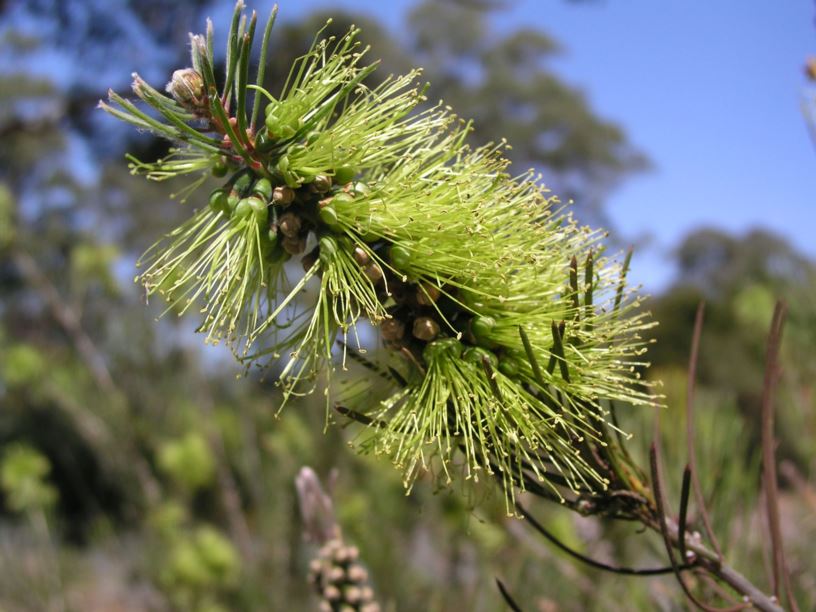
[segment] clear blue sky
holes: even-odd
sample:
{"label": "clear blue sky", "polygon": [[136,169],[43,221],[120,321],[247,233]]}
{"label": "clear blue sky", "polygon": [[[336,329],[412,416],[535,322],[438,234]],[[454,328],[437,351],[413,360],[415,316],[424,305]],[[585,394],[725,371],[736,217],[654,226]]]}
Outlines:
{"label": "clear blue sky", "polygon": [[[561,42],[565,52],[553,64],[567,81],[583,89],[598,113],[623,125],[633,142],[651,157],[655,169],[627,181],[609,200],[609,212],[618,230],[631,240],[646,234],[653,236],[653,247],[641,249],[633,267],[633,278],[655,291],[670,282],[673,273],[664,256],[690,229],[707,224],[738,232],[762,225],[783,235],[809,256],[816,257],[816,149],[809,139],[800,110],[804,81],[802,67],[807,56],[816,54],[815,6],[811,0],[683,2],[676,0],[602,0],[574,3],[563,0],[518,0],[496,15],[495,26],[500,29],[524,26],[540,28]],[[318,8],[342,7],[368,13],[391,27],[398,37],[403,18],[414,3],[408,0],[279,0],[282,19],[293,18]]]}

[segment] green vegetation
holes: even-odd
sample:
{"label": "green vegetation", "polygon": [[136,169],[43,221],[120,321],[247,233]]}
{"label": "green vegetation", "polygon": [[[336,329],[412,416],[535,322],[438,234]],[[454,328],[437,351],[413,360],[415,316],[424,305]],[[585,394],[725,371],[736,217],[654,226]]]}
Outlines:
{"label": "green vegetation", "polygon": [[[504,499],[486,487],[448,490],[423,477],[406,497],[401,475],[385,462],[348,452],[355,430],[326,427],[323,396],[292,397],[279,415],[284,393],[272,384],[285,365],[242,377],[231,356],[191,341],[194,315],[158,317],[167,306],[132,286],[133,261],[155,238],[188,218],[229,176],[207,178],[185,206],[167,202],[169,192],[181,193],[190,180],[153,183],[128,177],[122,158],[126,150],[149,166],[170,153],[166,144],[147,135],[126,133],[91,109],[108,84],[92,80],[123,48],[159,49],[149,81],[162,82],[187,63],[184,37],[203,3],[170,3],[152,0],[122,11],[142,25],[147,39],[135,39],[96,2],[32,3],[30,9],[62,33],[56,37],[7,36],[0,45],[16,58],[45,49],[84,61],[83,81],[70,88],[15,72],[0,77],[0,133],[0,399],[0,608],[57,609],[310,610],[318,605],[307,578],[316,547],[302,540],[293,481],[301,466],[309,464],[322,476],[338,470],[332,494],[346,541],[356,544],[381,605],[402,610],[497,610],[503,604],[492,578],[498,574],[521,603],[566,610],[648,609],[682,605],[682,596],[671,578],[627,578],[589,570],[549,547],[522,520],[506,519]],[[678,252],[682,281],[646,306],[658,321],[648,378],[663,381],[668,409],[660,415],[666,466],[677,467],[685,462],[682,409],[692,325],[700,296],[708,302],[696,393],[698,462],[718,534],[730,562],[764,585],[757,503],[760,393],[766,337],[774,298],[782,295],[791,306],[782,355],[784,373],[777,402],[786,543],[801,610],[816,606],[812,574],[814,422],[813,368],[814,266],[771,235],[735,237],[714,232],[694,237]],[[551,38],[532,32],[491,33],[489,12],[428,2],[416,8],[402,43],[373,22],[337,14],[325,34],[343,35],[354,21],[382,64],[371,76],[371,88],[394,86],[377,78],[425,64],[431,102],[443,97],[477,127],[466,137],[472,148],[507,135],[515,168],[539,167],[560,195],[577,198],[587,219],[601,216],[602,195],[644,162],[619,128],[598,117],[578,93],[545,66],[557,46]],[[534,507],[558,538],[590,556],[634,567],[661,565],[665,560],[656,537],[638,534],[635,525],[585,519],[552,504]],[[298,23],[277,25],[263,86],[277,94],[295,57],[307,51],[325,14]],[[350,357],[332,383],[332,393],[358,408],[362,397],[387,397],[390,383]],[[503,339],[500,316],[482,312],[470,325],[486,351],[501,357],[492,367],[512,379],[523,362],[521,343],[509,354],[489,345]],[[282,172],[298,187],[304,166],[343,185],[362,162],[356,158],[327,170],[312,153],[296,149]],[[252,197],[276,198],[257,180],[234,224],[234,240],[271,241],[269,234],[254,236]],[[655,413],[643,407],[621,412],[621,424],[645,455]],[[411,248],[382,257],[420,281],[424,263]],[[337,193],[321,222],[358,231]],[[458,79],[456,67],[463,60],[482,66],[477,79]],[[269,121],[283,136],[291,121],[284,106]],[[522,116],[506,111],[519,97],[536,112]],[[674,508],[680,473],[674,468],[667,476]],[[542,134],[562,135],[555,146],[537,150]],[[96,51],[90,55],[70,55],[81,39]],[[569,282],[569,256],[557,276],[561,287]],[[87,146],[94,170],[76,166]],[[181,280],[172,275],[155,279],[158,290]],[[90,24],[111,28],[112,36],[91,35]],[[456,370],[473,375],[472,362],[456,360]],[[321,245],[325,262],[342,243]],[[538,343],[552,345],[552,329],[546,326]],[[582,299],[586,252],[580,253]],[[372,186],[352,184],[355,198]],[[310,288],[297,303],[317,298]],[[558,384],[562,373],[555,363],[552,378]],[[126,82],[113,87],[125,97]],[[436,287],[417,283],[429,295]]]}

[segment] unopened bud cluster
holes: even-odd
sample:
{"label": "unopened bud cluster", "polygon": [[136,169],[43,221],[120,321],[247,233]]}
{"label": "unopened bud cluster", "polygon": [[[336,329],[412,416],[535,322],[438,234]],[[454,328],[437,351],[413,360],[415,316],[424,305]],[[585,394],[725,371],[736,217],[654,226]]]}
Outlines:
{"label": "unopened bud cluster", "polygon": [[381,612],[381,607],[374,599],[374,593],[369,583],[368,572],[359,562],[359,550],[354,546],[347,545],[337,538],[328,542],[321,547],[316,557],[310,562],[309,579],[320,598],[320,612]]}

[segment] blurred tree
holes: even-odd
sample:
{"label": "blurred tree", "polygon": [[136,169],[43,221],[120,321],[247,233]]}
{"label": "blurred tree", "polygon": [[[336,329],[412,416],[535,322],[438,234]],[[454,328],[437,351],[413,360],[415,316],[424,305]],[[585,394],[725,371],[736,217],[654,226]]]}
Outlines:
{"label": "blurred tree", "polygon": [[653,301],[650,306],[661,325],[654,330],[657,342],[650,351],[650,359],[657,367],[671,366],[683,368],[687,363],[696,308],[701,299],[706,301],[705,329],[702,336],[698,379],[704,386],[733,394],[751,426],[750,435],[759,440],[759,411],[765,364],[765,344],[775,299],[780,298],[787,302],[789,310],[783,341],[783,389],[781,393],[779,420],[783,436],[779,451],[783,457],[795,458],[802,468],[813,453],[812,436],[803,437],[802,431],[816,433],[816,419],[812,417],[816,364],[812,352],[816,342],[816,265],[782,238],[764,230],[755,230],[738,237],[716,229],[701,229],[687,236],[675,252],[679,276],[674,285]]}

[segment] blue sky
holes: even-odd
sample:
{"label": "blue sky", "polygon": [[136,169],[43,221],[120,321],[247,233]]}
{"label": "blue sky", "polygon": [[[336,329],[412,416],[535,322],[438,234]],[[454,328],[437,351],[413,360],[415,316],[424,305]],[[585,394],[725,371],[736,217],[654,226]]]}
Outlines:
{"label": "blue sky", "polygon": [[[816,258],[816,211],[816,149],[810,140],[800,110],[805,81],[802,68],[807,55],[816,55],[816,8],[811,0],[684,2],[677,0],[601,0],[573,4],[564,0],[518,0],[494,17],[495,27],[502,30],[522,26],[541,28],[562,43],[565,52],[552,64],[566,80],[584,91],[598,113],[623,125],[633,142],[652,158],[654,170],[630,179],[609,199],[609,212],[617,230],[630,240],[649,235],[652,246],[640,248],[633,266],[633,278],[655,291],[670,283],[673,271],[665,255],[689,230],[708,224],[739,233],[760,225],[782,234],[808,255]],[[398,33],[404,17],[414,3],[407,0],[332,0],[280,0],[282,19],[294,18],[318,8],[344,7],[373,15]]]}

